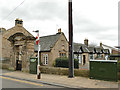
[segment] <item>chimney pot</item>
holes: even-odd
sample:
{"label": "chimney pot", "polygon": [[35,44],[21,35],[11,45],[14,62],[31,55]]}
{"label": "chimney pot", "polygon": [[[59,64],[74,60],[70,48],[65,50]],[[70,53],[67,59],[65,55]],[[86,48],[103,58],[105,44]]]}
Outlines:
{"label": "chimney pot", "polygon": [[85,45],[88,46],[88,39],[85,39],[84,42]]}
{"label": "chimney pot", "polygon": [[59,28],[58,31],[58,33],[61,33],[61,28]]}
{"label": "chimney pot", "polygon": [[100,42],[100,47],[102,47],[102,42]]}
{"label": "chimney pot", "polygon": [[15,23],[15,27],[16,25],[19,26],[23,26],[23,22],[22,19],[20,19],[16,18]]}

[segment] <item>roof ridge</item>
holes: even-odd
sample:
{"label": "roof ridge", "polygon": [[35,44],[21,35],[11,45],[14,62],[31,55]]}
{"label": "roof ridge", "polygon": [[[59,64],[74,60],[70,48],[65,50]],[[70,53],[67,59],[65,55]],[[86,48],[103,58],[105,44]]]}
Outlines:
{"label": "roof ridge", "polygon": [[57,34],[53,34],[53,35],[41,36],[40,38],[48,37],[53,36],[59,35]]}

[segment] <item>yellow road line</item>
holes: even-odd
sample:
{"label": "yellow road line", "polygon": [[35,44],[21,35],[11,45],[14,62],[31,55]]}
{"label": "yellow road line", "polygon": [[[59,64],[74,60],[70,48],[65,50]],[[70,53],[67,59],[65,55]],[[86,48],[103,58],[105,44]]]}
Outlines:
{"label": "yellow road line", "polygon": [[40,86],[44,86],[41,84],[35,83],[22,80],[15,79],[6,77],[0,76],[0,78],[11,80],[24,83],[35,85]]}

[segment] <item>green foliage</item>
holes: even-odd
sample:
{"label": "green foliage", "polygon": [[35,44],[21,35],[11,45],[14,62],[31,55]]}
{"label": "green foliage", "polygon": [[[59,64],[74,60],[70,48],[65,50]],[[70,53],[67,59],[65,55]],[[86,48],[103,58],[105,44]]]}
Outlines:
{"label": "green foliage", "polygon": [[118,65],[117,65],[119,73],[120,71],[120,61],[118,61]]}
{"label": "green foliage", "polygon": [[[55,67],[59,67],[68,68],[69,66],[69,62],[68,58],[56,58],[55,63]],[[74,59],[74,68],[79,68],[79,63],[78,59]]]}
{"label": "green foliage", "polygon": [[120,72],[118,72],[118,80],[120,80]]}

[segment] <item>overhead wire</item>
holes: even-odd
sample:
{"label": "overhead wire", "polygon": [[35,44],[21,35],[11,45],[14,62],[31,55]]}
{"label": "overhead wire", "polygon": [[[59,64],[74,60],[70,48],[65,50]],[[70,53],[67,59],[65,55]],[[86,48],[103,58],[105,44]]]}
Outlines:
{"label": "overhead wire", "polygon": [[2,22],[3,21],[9,17],[15,10],[25,2],[25,0],[23,1],[16,7],[4,18],[3,18]]}

